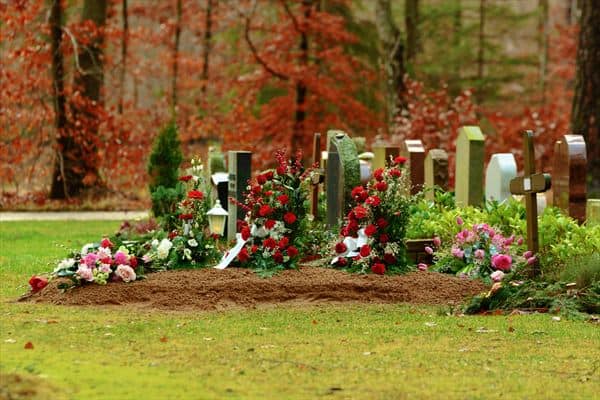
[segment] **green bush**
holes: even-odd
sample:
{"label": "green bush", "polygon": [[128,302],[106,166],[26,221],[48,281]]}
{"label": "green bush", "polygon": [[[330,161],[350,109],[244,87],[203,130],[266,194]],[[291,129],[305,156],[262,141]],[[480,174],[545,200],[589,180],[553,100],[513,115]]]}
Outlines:
{"label": "green bush", "polygon": [[179,141],[177,127],[174,122],[170,122],[160,133],[155,141],[148,165],[148,172],[150,176],[149,188],[151,193],[159,186],[167,188],[172,188],[176,187],[179,176],[179,167],[183,159]]}

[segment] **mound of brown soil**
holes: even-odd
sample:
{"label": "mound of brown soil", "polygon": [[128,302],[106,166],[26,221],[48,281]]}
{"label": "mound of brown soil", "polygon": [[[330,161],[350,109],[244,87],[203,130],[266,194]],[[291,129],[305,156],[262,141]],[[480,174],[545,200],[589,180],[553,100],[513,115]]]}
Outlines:
{"label": "mound of brown soil", "polygon": [[42,291],[22,300],[69,305],[130,305],[169,310],[210,310],[234,307],[249,307],[290,302],[303,304],[333,302],[409,303],[424,304],[450,304],[459,302],[486,289],[481,282],[462,279],[443,274],[424,272],[418,272],[396,276],[358,275],[332,269],[306,267],[299,270],[284,271],[271,278],[261,278],[249,270],[234,268],[223,270],[208,269],[171,271],[149,274],[147,279],[129,283],[110,283],[106,286],[90,285],[74,288],[64,293],[57,289],[56,283],[52,283]]}

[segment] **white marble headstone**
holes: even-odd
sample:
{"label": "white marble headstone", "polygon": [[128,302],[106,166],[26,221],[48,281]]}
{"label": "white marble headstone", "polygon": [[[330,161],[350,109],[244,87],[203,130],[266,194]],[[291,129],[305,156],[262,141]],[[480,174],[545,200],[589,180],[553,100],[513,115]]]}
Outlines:
{"label": "white marble headstone", "polygon": [[517,166],[513,153],[499,153],[492,155],[486,171],[485,190],[485,194],[486,200],[495,200],[499,202],[502,202],[511,196],[510,190],[509,188],[510,180],[517,176]]}

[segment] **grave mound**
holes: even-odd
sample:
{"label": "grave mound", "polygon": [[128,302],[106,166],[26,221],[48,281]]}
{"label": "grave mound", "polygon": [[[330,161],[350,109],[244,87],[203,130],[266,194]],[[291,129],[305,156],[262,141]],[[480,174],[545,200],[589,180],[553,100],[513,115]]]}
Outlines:
{"label": "grave mound", "polygon": [[250,270],[235,268],[220,270],[210,269],[169,271],[149,274],[147,279],[130,283],[111,283],[105,286],[91,285],[71,289],[64,293],[57,288],[58,281],[52,282],[41,292],[23,297],[22,301],[84,306],[111,305],[140,307],[146,309],[175,310],[219,310],[231,308],[250,308],[281,304],[297,304],[301,305],[350,302],[373,303],[404,303],[441,305],[448,304],[458,304],[466,298],[482,292],[487,289],[483,283],[432,272],[415,272],[404,275],[388,276],[351,274],[334,269],[305,267],[298,270],[286,270],[270,278],[261,278]]}

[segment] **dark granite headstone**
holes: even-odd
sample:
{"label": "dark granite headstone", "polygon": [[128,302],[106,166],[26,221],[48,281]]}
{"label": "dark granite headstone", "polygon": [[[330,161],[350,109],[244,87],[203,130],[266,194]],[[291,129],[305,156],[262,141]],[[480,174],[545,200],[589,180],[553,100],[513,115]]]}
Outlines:
{"label": "dark granite headstone", "polygon": [[586,203],[587,199],[586,178],[587,161],[586,146],[583,136],[579,135],[564,135],[562,139],[558,140],[555,144],[554,151],[553,188],[553,205],[560,208],[572,217],[583,223],[586,218]]}
{"label": "dark granite headstone", "polygon": [[327,226],[332,227],[337,226],[342,218],[346,210],[346,206],[351,196],[350,194],[352,189],[360,184],[360,166],[355,144],[343,131],[328,131],[328,138],[329,142],[328,146],[327,169],[325,180],[326,185],[327,203]]}
{"label": "dark granite headstone", "polygon": [[237,219],[243,220],[245,216],[244,210],[236,205],[231,199],[232,198],[240,202],[244,202],[244,193],[247,192],[247,186],[251,176],[251,157],[252,153],[248,151],[228,151],[228,166],[229,170],[228,185],[228,195],[230,199],[228,201],[228,213],[229,211],[227,236],[228,240],[235,240],[235,236],[237,232]]}

